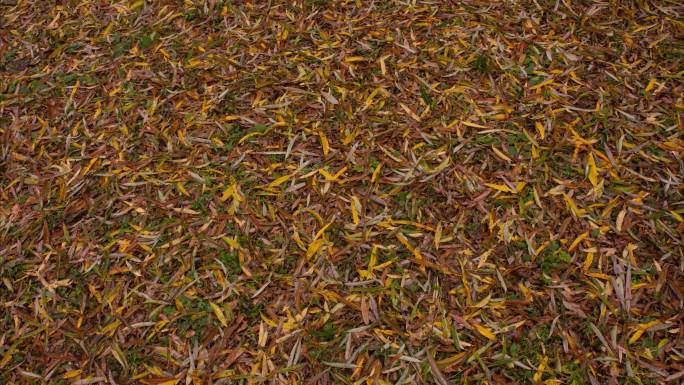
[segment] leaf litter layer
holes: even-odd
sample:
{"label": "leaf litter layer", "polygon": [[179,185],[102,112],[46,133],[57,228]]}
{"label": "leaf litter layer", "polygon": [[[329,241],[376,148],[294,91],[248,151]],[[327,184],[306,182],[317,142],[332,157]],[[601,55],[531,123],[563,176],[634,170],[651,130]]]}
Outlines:
{"label": "leaf litter layer", "polygon": [[684,27],[681,4],[675,1],[241,1],[9,1],[0,2],[0,382],[7,384],[643,384],[678,383],[684,378],[683,303],[684,299],[683,98]]}

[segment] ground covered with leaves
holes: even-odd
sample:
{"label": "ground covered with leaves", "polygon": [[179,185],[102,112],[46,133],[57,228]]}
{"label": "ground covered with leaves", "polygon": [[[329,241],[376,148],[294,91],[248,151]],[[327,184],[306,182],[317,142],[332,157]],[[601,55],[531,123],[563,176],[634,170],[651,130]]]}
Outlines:
{"label": "ground covered with leaves", "polygon": [[676,1],[331,1],[317,0],[53,1],[0,1],[0,381],[4,384],[420,384],[678,384],[684,377],[684,157],[684,30],[682,5]]}

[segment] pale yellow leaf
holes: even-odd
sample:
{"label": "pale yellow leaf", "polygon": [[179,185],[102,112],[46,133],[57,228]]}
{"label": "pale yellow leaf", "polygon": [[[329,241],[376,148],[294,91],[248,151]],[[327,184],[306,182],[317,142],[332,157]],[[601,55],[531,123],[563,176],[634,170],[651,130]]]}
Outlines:
{"label": "pale yellow leaf", "polygon": [[494,152],[496,156],[505,161],[508,163],[512,162],[511,158],[510,158],[501,151],[492,145],[491,147]]}
{"label": "pale yellow leaf", "polygon": [[471,307],[480,308],[484,307],[490,302],[492,295],[492,293],[489,293],[489,295],[475,304],[471,305]]}
{"label": "pale yellow leaf", "polygon": [[469,127],[477,128],[481,128],[485,129],[488,128],[488,127],[475,123],[467,121],[461,121],[462,124]]}
{"label": "pale yellow leaf", "polygon": [[227,327],[228,326],[223,309],[221,309],[218,305],[213,302],[209,302],[210,305],[214,313],[223,327]]}
{"label": "pale yellow leaf", "polygon": [[496,340],[496,337],[494,333],[484,326],[476,323],[474,325],[479,334],[491,340]]}
{"label": "pale yellow leaf", "polygon": [[386,67],[385,60],[387,56],[380,58],[380,63],[381,73],[383,76],[386,75]]}
{"label": "pale yellow leaf", "polygon": [[594,187],[598,187],[598,172],[594,158],[592,153],[590,152],[587,156],[588,177],[591,183]]}
{"label": "pale yellow leaf", "polygon": [[616,220],[616,226],[617,232],[621,232],[624,220],[625,217],[627,212],[626,209],[624,209],[619,212],[617,217]]}
{"label": "pale yellow leaf", "polygon": [[451,159],[447,156],[438,166],[431,170],[429,170],[429,173],[433,174],[438,173],[442,171],[447,168],[449,164]]}
{"label": "pale yellow leaf", "polygon": [[435,249],[439,249],[442,233],[443,229],[442,228],[442,224],[443,223],[439,222],[436,228],[434,237],[434,241]]}
{"label": "pale yellow leaf", "polygon": [[422,121],[421,120],[420,117],[416,114],[406,105],[404,103],[400,103],[401,108],[413,119],[418,122]]}

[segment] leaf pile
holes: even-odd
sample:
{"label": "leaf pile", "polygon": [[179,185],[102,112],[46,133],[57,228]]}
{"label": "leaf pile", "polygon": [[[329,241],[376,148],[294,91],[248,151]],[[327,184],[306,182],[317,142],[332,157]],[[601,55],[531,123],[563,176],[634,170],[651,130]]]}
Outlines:
{"label": "leaf pile", "polygon": [[684,122],[684,9],[679,1],[382,1],[312,0],[58,1],[0,1],[0,382],[7,384],[640,384],[678,383],[684,376]]}

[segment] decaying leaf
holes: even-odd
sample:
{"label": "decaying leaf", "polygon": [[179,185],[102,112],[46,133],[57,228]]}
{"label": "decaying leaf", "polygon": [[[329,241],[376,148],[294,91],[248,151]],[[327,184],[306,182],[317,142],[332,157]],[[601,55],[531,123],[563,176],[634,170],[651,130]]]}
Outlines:
{"label": "decaying leaf", "polygon": [[680,1],[334,1],[324,0],[44,1],[0,0],[0,384],[277,384],[545,384],[675,384],[684,377],[681,334],[684,293],[684,157],[683,7]]}

